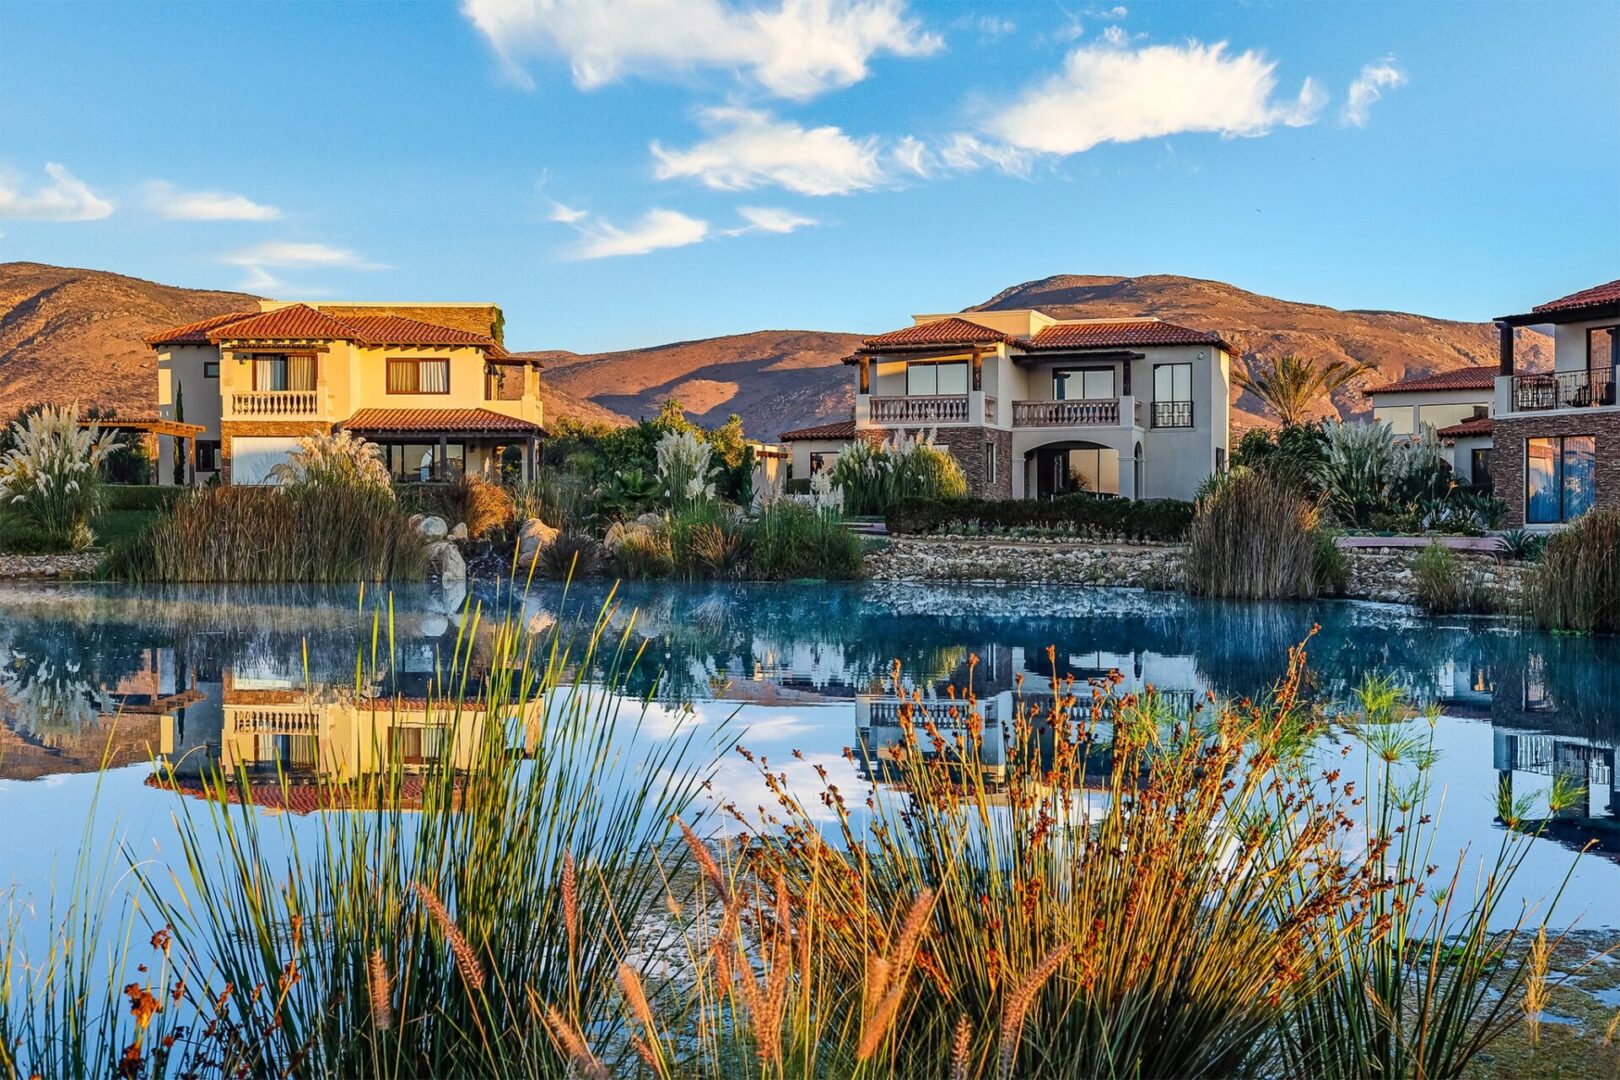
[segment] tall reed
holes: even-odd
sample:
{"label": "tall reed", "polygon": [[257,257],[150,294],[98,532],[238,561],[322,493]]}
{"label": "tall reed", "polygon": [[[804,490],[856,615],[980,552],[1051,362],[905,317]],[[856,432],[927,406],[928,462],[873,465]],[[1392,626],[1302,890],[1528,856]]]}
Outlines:
{"label": "tall reed", "polygon": [[1542,628],[1590,633],[1620,633],[1620,510],[1593,510],[1549,538],[1540,559],[1526,582],[1527,608],[1531,618]]}
{"label": "tall reed", "polygon": [[143,583],[200,582],[347,582],[420,579],[426,568],[425,544],[389,490],[373,486],[308,486],[289,488],[230,486],[200,489],[179,499],[144,535],[110,554],[102,569],[107,576]]}
{"label": "tall reed", "polygon": [[1199,499],[1190,532],[1185,567],[1187,589],[1195,594],[1246,599],[1303,599],[1317,596],[1329,582],[1320,558],[1319,534],[1323,527],[1320,508],[1293,486],[1262,471],[1249,470],[1221,476]]}

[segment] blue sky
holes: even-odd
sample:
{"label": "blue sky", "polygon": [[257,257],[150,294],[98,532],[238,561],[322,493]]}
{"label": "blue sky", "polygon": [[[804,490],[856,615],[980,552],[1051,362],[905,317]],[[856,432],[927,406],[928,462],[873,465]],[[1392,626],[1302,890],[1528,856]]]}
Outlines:
{"label": "blue sky", "polygon": [[899,0],[467,0],[463,3],[10,3],[0,7],[0,257],[101,268],[186,286],[236,288],[282,297],[494,301],[506,308],[511,346],[596,351],[763,328],[887,330],[917,311],[961,308],[1012,284],[1055,273],[1190,274],[1296,300],[1481,320],[1620,275],[1620,4],[904,3]]}

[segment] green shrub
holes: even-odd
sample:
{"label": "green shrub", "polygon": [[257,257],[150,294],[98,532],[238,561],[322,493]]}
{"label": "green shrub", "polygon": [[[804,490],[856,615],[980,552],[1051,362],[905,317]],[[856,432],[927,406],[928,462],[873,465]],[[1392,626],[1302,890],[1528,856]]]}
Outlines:
{"label": "green shrub", "polygon": [[111,433],[79,427],[74,408],[48,407],[13,423],[8,434],[9,447],[0,458],[0,515],[7,532],[44,551],[83,550],[95,541],[89,525],[101,508],[103,485],[101,471],[104,461],[121,445]]}
{"label": "green shrub", "polygon": [[864,542],[846,528],[836,515],[784,500],[779,500],[764,509],[747,527],[748,576],[757,580],[788,580],[802,578],[853,579],[860,576],[865,552]]}
{"label": "green shrub", "polygon": [[1315,531],[1315,561],[1320,593],[1325,595],[1342,596],[1346,591],[1350,583],[1352,567],[1350,555],[1337,544],[1337,535],[1332,529],[1320,528]]}
{"label": "green shrub", "polygon": [[116,484],[107,484],[103,490],[102,509],[106,511],[122,511],[131,510],[160,511],[169,509],[189,490],[183,487],[150,485],[139,486]]}
{"label": "green shrub", "polygon": [[675,572],[687,578],[723,578],[741,576],[746,550],[746,534],[744,528],[730,511],[712,502],[699,502],[671,515],[668,525],[672,561]]}
{"label": "green shrub", "polygon": [[1620,510],[1594,510],[1577,519],[1573,524],[1549,537],[1539,561],[1526,584],[1527,608],[1532,619],[1542,628],[1590,633],[1620,633]]}
{"label": "green shrub", "polygon": [[885,518],[889,532],[898,535],[940,532],[991,532],[1016,529],[1045,529],[1099,539],[1170,541],[1184,540],[1193,515],[1193,504],[1178,500],[1132,500],[1078,493],[1047,500],[1002,500],[968,499],[936,500],[906,499],[891,506]]}
{"label": "green shrub", "polygon": [[1419,607],[1430,614],[1487,613],[1499,609],[1495,598],[1480,572],[1439,542],[1432,542],[1419,553],[1413,564],[1415,593]]}
{"label": "green shrub", "polygon": [[327,486],[303,485],[290,488],[231,486],[200,489],[183,495],[145,534],[112,552],[101,569],[108,576],[139,582],[340,582],[419,579],[426,569],[425,543],[389,489],[370,485]]}
{"label": "green shrub", "polygon": [[1321,492],[1320,476],[1327,459],[1326,440],[1320,423],[1285,426],[1275,431],[1259,428],[1247,431],[1232,452],[1231,464],[1234,469],[1245,468],[1263,471],[1312,495]]}
{"label": "green shrub", "polygon": [[1227,474],[1199,500],[1190,531],[1186,568],[1187,590],[1195,594],[1246,599],[1305,599],[1320,595],[1325,585],[1320,554],[1323,530],[1318,504],[1302,495],[1297,488],[1264,472],[1247,470]]}
{"label": "green shrub", "polygon": [[614,572],[625,578],[660,578],[668,576],[675,567],[668,531],[661,527],[657,528],[631,523],[617,524],[609,529],[605,544]]}

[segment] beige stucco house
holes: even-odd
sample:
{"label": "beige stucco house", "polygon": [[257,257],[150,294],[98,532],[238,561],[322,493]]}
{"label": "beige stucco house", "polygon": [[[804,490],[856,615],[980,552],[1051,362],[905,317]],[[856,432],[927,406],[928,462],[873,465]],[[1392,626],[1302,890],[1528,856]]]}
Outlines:
{"label": "beige stucco house", "polygon": [[856,405],[851,423],[783,434],[793,446],[795,478],[816,466],[852,438],[884,438],[896,430],[929,431],[961,462],[972,495],[994,498],[1046,497],[1080,489],[1135,498],[1192,498],[1203,479],[1227,466],[1231,348],[1219,335],[1156,319],[1059,319],[1034,309],[915,315],[912,326],[868,339],[846,362],[856,369]]}
{"label": "beige stucco house", "polygon": [[[543,418],[537,361],[510,356],[500,342],[501,312],[495,305],[322,303],[312,304],[261,301],[259,309],[222,315],[162,331],[147,338],[158,359],[158,412],[163,419],[201,426],[196,438],[195,480],[217,475],[221,482],[263,484],[303,436],[346,429],[383,447],[390,472],[399,480],[447,479],[466,472],[493,471],[506,447],[521,448],[525,477],[532,470]],[[173,443],[167,441],[160,450],[159,475],[165,483],[175,477]]]}
{"label": "beige stucco house", "polygon": [[1395,440],[1415,437],[1426,428],[1433,428],[1447,454],[1457,482],[1482,486],[1490,483],[1489,460],[1491,451],[1496,367],[1466,367],[1427,376],[1412,377],[1364,390],[1372,405],[1374,421],[1388,424]]}

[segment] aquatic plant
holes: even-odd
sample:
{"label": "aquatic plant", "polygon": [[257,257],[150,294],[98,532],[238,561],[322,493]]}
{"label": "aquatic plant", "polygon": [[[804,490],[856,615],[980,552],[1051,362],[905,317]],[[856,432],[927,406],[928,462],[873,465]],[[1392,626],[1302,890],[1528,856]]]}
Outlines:
{"label": "aquatic plant", "polygon": [[110,553],[101,570],[106,576],[137,582],[343,582],[420,579],[426,567],[425,543],[389,489],[368,484],[298,484],[285,489],[234,485],[199,489],[180,498],[141,536]]}
{"label": "aquatic plant", "polygon": [[1547,629],[1594,633],[1620,633],[1620,510],[1591,510],[1547,539],[1540,558],[1526,581],[1527,610],[1537,625]]}
{"label": "aquatic plant", "polygon": [[1491,613],[1502,606],[1478,569],[1435,540],[1427,545],[1415,558],[1412,566],[1415,597],[1419,607],[1432,614],[1475,613]]}
{"label": "aquatic plant", "polygon": [[804,578],[853,579],[860,576],[865,554],[865,542],[849,530],[839,516],[829,511],[814,509],[789,500],[779,500],[764,508],[746,527],[747,575],[756,580],[788,580]]}
{"label": "aquatic plant", "polygon": [[47,406],[12,423],[9,432],[10,447],[0,457],[0,523],[26,533],[32,545],[49,550],[82,550],[95,542],[89,523],[100,508],[102,496],[101,466],[120,445],[115,436],[93,424],[80,428],[76,408]]}
{"label": "aquatic plant", "polygon": [[1322,565],[1320,535],[1324,530],[1319,507],[1293,486],[1262,471],[1233,471],[1214,480],[1198,501],[1190,531],[1185,566],[1186,588],[1194,594],[1251,599],[1312,598],[1321,592],[1332,568]]}

